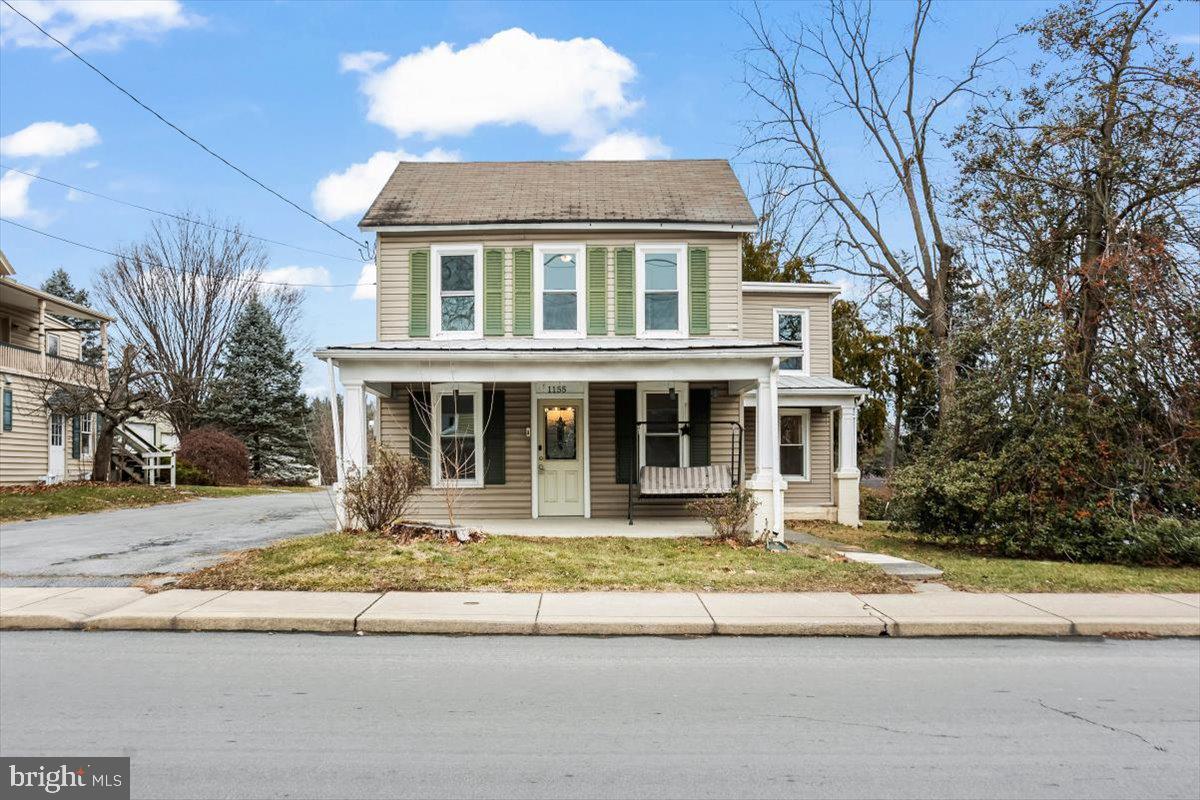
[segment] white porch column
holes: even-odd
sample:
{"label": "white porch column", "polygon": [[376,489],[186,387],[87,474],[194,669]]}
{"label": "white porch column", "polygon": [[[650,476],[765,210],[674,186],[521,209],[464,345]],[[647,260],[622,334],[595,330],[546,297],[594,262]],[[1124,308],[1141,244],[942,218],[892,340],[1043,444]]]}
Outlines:
{"label": "white porch column", "polygon": [[364,385],[362,381],[345,381],[344,418],[344,427],[343,442],[345,465],[346,475],[361,475],[367,467],[367,428]]}
{"label": "white porch column", "polygon": [[860,472],[857,465],[857,403],[853,400],[844,400],[840,406],[839,451],[840,461],[835,477],[837,500],[837,520],[839,524],[855,527],[859,527],[859,486]]}
{"label": "white porch column", "polygon": [[768,376],[759,380],[756,392],[755,431],[755,472],[749,483],[757,502],[753,525],[756,536],[770,534],[781,538],[783,533],[783,490],[786,484],[780,476],[779,465],[778,376],[778,360],[776,359]]}

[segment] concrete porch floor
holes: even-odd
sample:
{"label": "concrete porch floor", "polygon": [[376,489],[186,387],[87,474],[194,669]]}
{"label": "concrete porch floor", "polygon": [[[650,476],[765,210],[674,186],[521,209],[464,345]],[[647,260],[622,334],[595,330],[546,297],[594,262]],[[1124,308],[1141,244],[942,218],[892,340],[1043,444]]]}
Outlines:
{"label": "concrete porch floor", "polygon": [[632,527],[625,518],[605,518],[544,517],[536,519],[518,519],[504,520],[477,518],[465,518],[460,523],[470,528],[497,535],[514,535],[540,537],[614,537],[647,538],[696,537],[711,536],[711,530],[707,523],[692,517],[649,518],[635,519]]}

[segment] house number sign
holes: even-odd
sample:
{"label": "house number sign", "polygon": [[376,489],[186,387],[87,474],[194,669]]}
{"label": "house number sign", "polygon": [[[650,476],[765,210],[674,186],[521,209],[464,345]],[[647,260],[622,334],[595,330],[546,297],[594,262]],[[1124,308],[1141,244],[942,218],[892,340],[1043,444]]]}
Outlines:
{"label": "house number sign", "polygon": [[537,395],[550,396],[565,396],[572,395],[581,396],[584,392],[584,384],[580,382],[543,382],[534,384]]}

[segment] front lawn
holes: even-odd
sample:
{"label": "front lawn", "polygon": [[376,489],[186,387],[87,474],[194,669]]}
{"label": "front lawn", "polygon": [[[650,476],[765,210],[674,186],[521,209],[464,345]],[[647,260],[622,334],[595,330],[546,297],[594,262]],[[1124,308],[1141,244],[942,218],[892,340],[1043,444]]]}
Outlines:
{"label": "front lawn", "polygon": [[887,523],[871,521],[858,530],[826,523],[793,522],[793,527],[831,540],[861,547],[866,550],[915,560],[945,570],[941,582],[957,589],[982,592],[1200,592],[1200,567],[1152,567],[1093,564],[1002,558],[918,542],[912,534],[902,531],[888,531]]}
{"label": "front lawn", "polygon": [[22,486],[0,487],[0,523],[123,508],[145,507],[166,503],[176,503],[203,497],[225,497],[276,492],[313,491],[312,487],[240,486],[225,487],[203,486],[152,486],[137,484],[66,483],[50,486]]}
{"label": "front lawn", "polygon": [[848,591],[872,593],[909,591],[903,583],[870,566],[850,563],[823,549],[795,546],[787,553],[768,553],[759,547],[738,549],[699,539],[555,538],[493,536],[464,546],[427,540],[403,544],[372,534],[330,533],[282,541],[266,548],[245,551],[224,562],[181,577],[179,588],[338,591],[576,591],[599,590],[705,591]]}

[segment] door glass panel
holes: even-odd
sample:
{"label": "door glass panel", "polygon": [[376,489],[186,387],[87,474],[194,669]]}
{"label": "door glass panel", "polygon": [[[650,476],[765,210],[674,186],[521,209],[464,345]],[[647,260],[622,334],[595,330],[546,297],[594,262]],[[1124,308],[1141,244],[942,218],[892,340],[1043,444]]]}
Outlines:
{"label": "door glass panel", "polygon": [[51,446],[61,447],[63,443],[63,415],[55,413],[51,415]]}
{"label": "door glass panel", "polygon": [[572,406],[561,407],[555,406],[544,409],[544,429],[545,457],[549,460],[575,460],[577,452],[576,421],[576,409]]}

